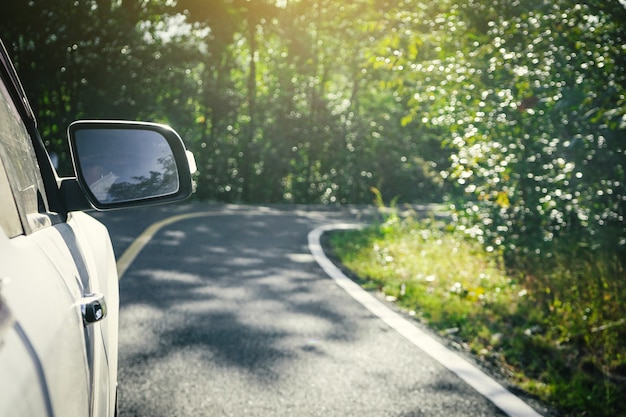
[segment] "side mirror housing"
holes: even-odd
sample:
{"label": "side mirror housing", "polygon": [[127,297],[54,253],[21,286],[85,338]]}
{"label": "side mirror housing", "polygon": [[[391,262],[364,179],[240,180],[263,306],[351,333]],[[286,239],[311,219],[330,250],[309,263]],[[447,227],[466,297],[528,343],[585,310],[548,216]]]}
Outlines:
{"label": "side mirror housing", "polygon": [[181,138],[173,129],[166,125],[142,122],[94,120],[74,121],[68,128],[68,136],[76,178],[62,179],[61,192],[65,199],[68,211],[93,208],[103,210],[177,201],[187,198],[193,191],[192,173],[196,171],[192,153],[187,151]]}

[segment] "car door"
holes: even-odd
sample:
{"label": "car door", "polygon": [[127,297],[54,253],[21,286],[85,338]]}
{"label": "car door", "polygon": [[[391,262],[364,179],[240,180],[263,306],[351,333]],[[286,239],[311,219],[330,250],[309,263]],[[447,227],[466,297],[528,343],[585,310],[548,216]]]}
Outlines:
{"label": "car door", "polygon": [[[95,403],[105,398],[105,410],[110,409],[109,376],[105,371],[103,388],[93,389],[94,372],[106,362],[103,344],[103,330],[99,324],[91,325],[85,322],[85,310],[99,305],[104,307],[104,297],[99,298],[91,293],[90,274],[97,266],[94,259],[84,255],[86,248],[79,246],[87,239],[82,235],[81,223],[90,223],[87,219],[61,218],[50,210],[42,176],[33,146],[33,132],[25,125],[15,89],[4,72],[0,88],[0,184],[0,214],[3,218],[0,222],[0,303],[2,310],[0,357],[0,415],[25,416],[90,416]],[[104,317],[105,310],[99,309],[94,322]]]}
{"label": "car door", "polygon": [[[31,416],[51,416],[51,408],[45,379],[41,377],[41,365],[30,340],[23,330],[20,323],[16,321],[13,310],[9,306],[3,294],[4,287],[9,285],[10,280],[2,275],[0,277],[0,376],[0,391],[2,395],[0,399],[0,415]],[[10,254],[9,237],[20,236],[23,232],[21,222],[12,194],[4,166],[0,159],[0,253],[3,257]]]}

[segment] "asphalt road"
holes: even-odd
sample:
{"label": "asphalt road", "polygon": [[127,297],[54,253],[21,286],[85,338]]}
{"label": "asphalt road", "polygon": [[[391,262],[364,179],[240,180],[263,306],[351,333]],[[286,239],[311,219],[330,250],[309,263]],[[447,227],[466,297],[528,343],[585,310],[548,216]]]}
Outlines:
{"label": "asphalt road", "polygon": [[202,212],[202,217],[183,219],[162,227],[132,262],[121,279],[119,394],[120,416],[172,417],[177,416],[356,416],[360,417],[459,416],[500,416],[505,415],[489,401],[358,303],[325,274],[312,257],[307,245],[307,234],[316,226],[344,222],[357,222],[362,219],[359,210],[336,210],[191,204],[111,212],[96,216],[109,227],[118,258],[145,228],[156,222],[175,215]]}

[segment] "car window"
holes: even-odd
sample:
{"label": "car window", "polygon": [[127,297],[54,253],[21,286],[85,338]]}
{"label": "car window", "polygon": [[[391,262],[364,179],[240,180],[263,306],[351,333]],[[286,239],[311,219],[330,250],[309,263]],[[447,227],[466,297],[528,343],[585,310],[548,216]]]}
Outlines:
{"label": "car window", "polygon": [[[47,210],[46,196],[39,168],[29,134],[5,86],[0,83],[0,157],[9,181],[10,186],[25,232],[29,233],[51,224],[50,220],[46,214]],[[3,191],[2,198],[6,199],[7,194]]]}
{"label": "car window", "polygon": [[14,237],[23,234],[23,230],[16,204],[11,191],[9,181],[1,158],[0,160],[0,226],[8,237]]}

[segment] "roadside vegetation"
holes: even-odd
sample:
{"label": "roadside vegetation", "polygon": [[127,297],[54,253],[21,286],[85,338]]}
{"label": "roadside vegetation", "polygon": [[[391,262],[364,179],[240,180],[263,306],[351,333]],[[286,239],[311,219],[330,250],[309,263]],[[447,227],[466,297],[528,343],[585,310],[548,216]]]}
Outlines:
{"label": "roadside vegetation", "polygon": [[487,249],[460,229],[448,218],[426,218],[416,213],[401,215],[385,209],[384,221],[362,230],[336,232],[330,235],[329,243],[334,256],[357,277],[358,282],[366,288],[382,292],[410,315],[446,338],[456,348],[476,357],[489,372],[545,402],[565,416],[626,416],[624,397],[626,390],[626,339],[624,298],[626,294],[623,266],[615,256],[597,254],[579,247],[560,248],[555,258],[535,259],[532,267],[508,266],[501,251]]}

